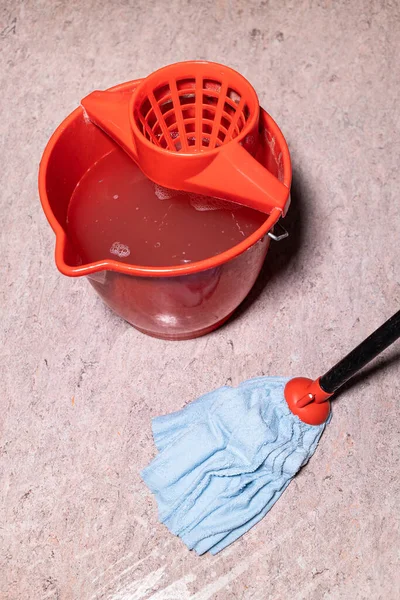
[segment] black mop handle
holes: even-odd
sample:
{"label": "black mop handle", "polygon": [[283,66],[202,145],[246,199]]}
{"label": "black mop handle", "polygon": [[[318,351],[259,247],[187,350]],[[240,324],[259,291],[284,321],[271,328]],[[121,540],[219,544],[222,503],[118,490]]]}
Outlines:
{"label": "black mop handle", "polygon": [[383,351],[400,337],[400,309],[381,326],[340,361],[319,379],[319,384],[323,391],[327,393],[332,394],[354,375],[358,371]]}

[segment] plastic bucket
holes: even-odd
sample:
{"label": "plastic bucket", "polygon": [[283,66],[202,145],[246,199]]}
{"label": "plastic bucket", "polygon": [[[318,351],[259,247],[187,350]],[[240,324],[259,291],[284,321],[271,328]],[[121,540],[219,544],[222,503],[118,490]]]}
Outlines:
{"label": "plastic bucket", "polygon": [[[39,169],[39,193],[44,212],[56,236],[55,261],[60,272],[71,277],[86,276],[94,288],[109,307],[143,333],[160,338],[177,340],[198,337],[213,330],[226,321],[250,291],[259,273],[267,252],[270,240],[268,234],[283,214],[278,210],[274,209],[259,229],[241,243],[218,255],[199,262],[163,267],[150,267],[123,263],[110,259],[84,265],[68,238],[66,223],[68,205],[74,189],[85,173],[91,166],[115,148],[115,143],[97,127],[88,121],[80,106],[64,120],[51,137],[44,152]],[[258,160],[289,188],[291,183],[291,162],[286,142],[276,123],[265,111],[261,109]],[[110,90],[131,94],[141,80],[136,80],[119,85]]]}

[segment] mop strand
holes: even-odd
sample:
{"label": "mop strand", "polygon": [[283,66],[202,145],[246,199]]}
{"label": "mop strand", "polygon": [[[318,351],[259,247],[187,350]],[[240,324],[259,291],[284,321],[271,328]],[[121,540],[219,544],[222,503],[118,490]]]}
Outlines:
{"label": "mop strand", "polygon": [[208,393],[178,412],[153,419],[153,434],[158,453],[149,466],[142,471],[142,478],[157,500],[160,521],[173,533],[181,538],[186,545],[200,554],[210,551],[214,555],[236,540],[262,519],[279,498],[301,467],[305,465],[315,451],[326,424],[315,426],[306,424],[290,411],[284,397],[284,390],[287,378],[259,377],[244,382],[236,388],[224,387]]}

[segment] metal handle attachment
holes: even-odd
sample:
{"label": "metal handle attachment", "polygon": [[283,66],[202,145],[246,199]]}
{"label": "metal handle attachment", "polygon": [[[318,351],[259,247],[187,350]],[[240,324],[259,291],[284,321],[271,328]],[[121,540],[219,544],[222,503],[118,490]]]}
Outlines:
{"label": "metal handle attachment", "polygon": [[289,234],[283,226],[278,222],[274,227],[274,232],[270,231],[268,232],[268,236],[273,240],[277,242],[281,241],[289,236]]}

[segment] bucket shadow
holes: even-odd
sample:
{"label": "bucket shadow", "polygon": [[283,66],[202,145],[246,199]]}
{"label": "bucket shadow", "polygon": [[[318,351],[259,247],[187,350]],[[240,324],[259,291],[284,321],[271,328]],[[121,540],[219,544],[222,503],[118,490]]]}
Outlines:
{"label": "bucket shadow", "polygon": [[397,351],[383,358],[377,359],[375,363],[363,369],[358,373],[352,377],[352,379],[347,382],[336,392],[332,398],[332,401],[335,402],[341,398],[342,394],[344,394],[361,383],[368,383],[370,379],[374,377],[379,372],[385,369],[385,370],[398,372],[398,368],[400,360],[400,350]]}
{"label": "bucket shadow", "polygon": [[276,242],[272,240],[266,258],[259,275],[253,287],[247,296],[236,310],[225,326],[226,328],[231,323],[242,316],[249,308],[262,294],[266,286],[272,282],[276,277],[284,276],[291,263],[298,253],[303,241],[305,235],[307,214],[305,209],[307,191],[299,173],[293,172],[291,191],[291,204],[287,216],[282,220],[282,224],[289,234],[287,238],[279,242]]}

